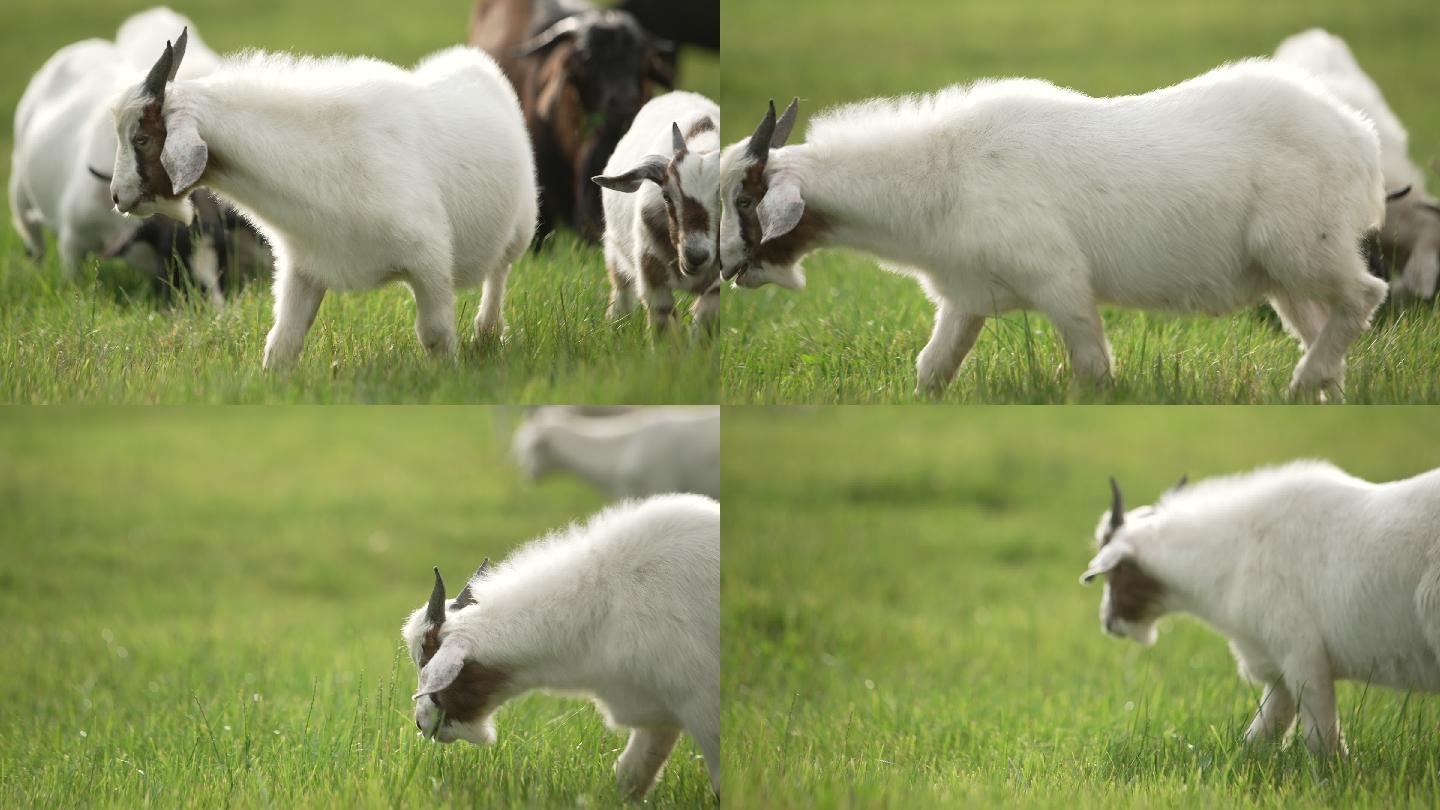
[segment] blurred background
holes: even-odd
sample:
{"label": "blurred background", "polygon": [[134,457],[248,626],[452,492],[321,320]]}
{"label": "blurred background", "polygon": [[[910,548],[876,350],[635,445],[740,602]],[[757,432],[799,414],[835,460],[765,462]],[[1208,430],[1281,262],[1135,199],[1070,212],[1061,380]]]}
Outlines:
{"label": "blurred background", "polygon": [[[608,731],[588,702],[536,695],[517,700],[500,711],[498,746],[438,745],[417,738],[410,711],[416,672],[400,641],[400,624],[428,598],[435,564],[452,584],[462,582],[486,556],[497,561],[522,543],[588,516],[612,499],[571,474],[529,482],[510,457],[511,435],[527,415],[519,409],[427,408],[10,409],[0,421],[0,750],[0,806],[254,806],[620,805],[610,766],[625,737]],[[710,798],[708,777],[689,739],[681,743],[652,799],[660,806],[700,806]]]}
{"label": "blurred background", "polygon": [[726,494],[722,596],[727,801],[746,807],[836,807],[1015,806],[1016,802],[1077,807],[1426,806],[1440,796],[1434,764],[1440,757],[1440,700],[1342,683],[1339,701],[1352,758],[1330,769],[1310,759],[1301,744],[1281,753],[1248,751],[1238,743],[1261,694],[1239,677],[1225,641],[1192,618],[1163,618],[1154,648],[1105,636],[1097,618],[1103,589],[1076,582],[1093,554],[1093,531],[1110,498],[1107,477],[1115,474],[1131,507],[1147,504],[1186,473],[1193,480],[1306,457],[1324,458],[1372,482],[1400,479],[1440,466],[1434,408],[1333,409],[1069,407],[868,407],[726,409],[722,485]]}

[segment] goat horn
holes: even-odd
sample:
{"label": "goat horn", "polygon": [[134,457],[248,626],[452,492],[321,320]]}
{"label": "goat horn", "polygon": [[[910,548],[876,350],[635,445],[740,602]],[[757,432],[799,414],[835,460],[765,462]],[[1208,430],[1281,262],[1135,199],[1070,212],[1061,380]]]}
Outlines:
{"label": "goat horn", "polygon": [[1395,191],[1386,193],[1386,197],[1385,198],[1387,202],[1394,201],[1403,198],[1411,191],[1412,187],[1411,185],[1407,185]]}
{"label": "goat horn", "polygon": [[444,624],[445,614],[445,587],[438,566],[433,568],[435,576],[435,584],[427,606],[426,618],[433,625],[438,626]]}
{"label": "goat horn", "polygon": [[92,167],[87,166],[88,171],[95,177],[103,182],[108,183],[112,182],[113,176],[104,173]]}
{"label": "goat horn", "polygon": [[1115,478],[1111,475],[1110,482],[1112,493],[1112,498],[1110,527],[1112,532],[1116,530],[1122,526],[1124,521],[1124,511],[1123,500],[1119,486]]}
{"label": "goat horn", "polygon": [[164,52],[153,66],[144,81],[143,88],[146,94],[155,99],[163,105],[165,85],[173,71],[175,60],[174,56],[175,52],[171,42],[167,41]]}
{"label": "goat horn", "polygon": [[767,114],[762,119],[748,142],[746,150],[747,154],[759,162],[767,160],[771,142],[776,126],[776,112],[773,98],[769,103]]}
{"label": "goat horn", "polygon": [[456,609],[476,603],[471,590],[471,586],[475,580],[481,577],[485,572],[489,565],[488,556],[477,569],[474,574],[457,595],[453,604]]}
{"label": "goat horn", "polygon": [[168,81],[174,81],[185,54],[188,37],[188,26],[184,26],[180,34],[175,41],[173,49],[173,59],[168,74]]}
{"label": "goat horn", "polygon": [[675,155],[677,157],[685,153],[687,146],[680,129],[677,123],[672,122],[672,144]]}
{"label": "goat horn", "polygon": [[524,42],[515,51],[516,56],[527,56],[545,49],[565,37],[575,34],[580,28],[581,23],[577,16],[573,15],[562,18]]}
{"label": "goat horn", "polygon": [[796,120],[798,108],[798,97],[794,97],[780,117],[770,141],[771,148],[778,148],[784,145],[790,135]]}
{"label": "goat horn", "polygon": [[1181,478],[1177,482],[1172,488],[1172,491],[1177,491],[1183,489],[1188,483],[1188,474],[1182,474]]}

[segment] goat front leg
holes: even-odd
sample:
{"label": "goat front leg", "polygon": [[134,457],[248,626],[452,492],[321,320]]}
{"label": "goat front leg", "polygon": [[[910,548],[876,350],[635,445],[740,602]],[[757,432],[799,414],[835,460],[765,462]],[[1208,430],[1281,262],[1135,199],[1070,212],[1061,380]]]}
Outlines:
{"label": "goat front leg", "polygon": [[325,294],[325,288],[289,266],[277,268],[274,286],[275,303],[274,308],[275,322],[267,337],[263,365],[266,370],[275,370],[288,366],[297,359],[303,347],[304,339],[310,328]]}
{"label": "goat front leg", "polygon": [[412,274],[409,280],[417,308],[415,327],[418,339],[428,353],[436,357],[449,357],[454,355],[457,341],[455,324],[454,291],[449,278],[431,275],[419,276]]}
{"label": "goat front leg", "polygon": [[692,307],[692,315],[696,332],[705,335],[712,335],[716,328],[720,304],[721,286],[718,282],[698,297]]}
{"label": "goat front leg", "polygon": [[1245,734],[1246,742],[1252,744],[1271,743],[1283,738],[1293,724],[1296,716],[1296,702],[1281,681],[1265,688],[1257,714]]}
{"label": "goat front leg", "polygon": [[938,306],[931,338],[916,359],[917,381],[916,395],[939,395],[953,379],[963,361],[975,344],[986,320],[985,316],[965,313],[948,303],[941,302]]}
{"label": "goat front leg", "polygon": [[632,730],[626,747],[615,764],[615,772],[619,785],[628,797],[638,800],[643,799],[653,786],[660,772],[676,744],[681,730],[674,728],[637,728]]}
{"label": "goat front leg", "polygon": [[674,318],[674,295],[670,285],[670,273],[666,262],[653,254],[645,253],[640,257],[640,266],[642,278],[641,288],[646,306],[648,323],[656,332],[663,332],[670,326]]}
{"label": "goat front leg", "polygon": [[1307,745],[1312,753],[1318,756],[1346,755],[1345,745],[1341,734],[1334,684],[1328,667],[1320,654],[1316,653],[1288,661],[1284,682],[1286,689],[1297,699]]}
{"label": "goat front leg", "polygon": [[511,269],[511,265],[504,265],[492,271],[484,280],[479,310],[474,321],[474,327],[477,338],[483,340],[500,338],[503,334],[505,326],[503,315],[503,305],[508,275]]}

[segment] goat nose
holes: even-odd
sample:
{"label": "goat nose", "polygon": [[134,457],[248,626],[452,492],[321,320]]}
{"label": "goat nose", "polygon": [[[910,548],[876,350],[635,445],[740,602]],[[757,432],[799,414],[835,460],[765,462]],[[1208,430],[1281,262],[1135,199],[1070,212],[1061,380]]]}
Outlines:
{"label": "goat nose", "polygon": [[112,202],[118,207],[119,201],[118,193],[112,193]]}
{"label": "goat nose", "polygon": [[691,269],[703,267],[709,260],[710,255],[707,249],[687,246],[684,251],[686,260]]}

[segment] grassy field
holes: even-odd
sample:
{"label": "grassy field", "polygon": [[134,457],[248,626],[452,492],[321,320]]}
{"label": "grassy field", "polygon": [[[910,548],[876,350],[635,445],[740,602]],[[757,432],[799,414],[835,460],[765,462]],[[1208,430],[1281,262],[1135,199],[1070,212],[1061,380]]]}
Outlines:
{"label": "grassy field", "polygon": [[[286,376],[265,375],[259,368],[264,338],[272,322],[268,285],[252,285],[219,314],[199,306],[166,307],[148,294],[132,273],[93,262],[76,282],[64,281],[54,256],[39,266],[27,259],[0,200],[0,337],[0,402],[187,402],[715,402],[718,397],[718,347],[686,338],[655,343],[643,325],[643,315],[615,326],[603,314],[608,287],[599,250],[563,236],[541,255],[526,257],[511,276],[506,311],[510,339],[499,347],[463,350],[455,364],[432,362],[419,346],[413,331],[414,306],[404,287],[326,297],[298,368]],[[245,47],[372,55],[405,64],[464,39],[469,5],[465,0],[429,0],[403,4],[374,0],[337,4],[200,0],[182,5],[210,46],[223,53]],[[0,5],[0,151],[10,154],[14,108],[30,76],[60,45],[89,36],[111,37],[120,21],[147,3],[84,0],[12,0]],[[719,60],[707,53],[682,54],[681,84],[714,97],[719,91]],[[479,302],[478,289],[460,294],[457,321],[464,339]]]}
{"label": "grassy field", "polygon": [[[1432,50],[1440,15],[1430,0],[1380,0],[1371,3],[1282,1],[1148,2],[1141,0],[967,0],[798,0],[778,5],[760,0],[726,0],[722,15],[724,137],[727,143],[749,135],[769,99],[801,98],[800,134],[809,116],[828,106],[867,97],[926,91],[987,76],[1036,76],[1095,95],[1134,93],[1168,85],[1230,60],[1272,52],[1284,36],[1321,25],[1346,38],[1410,131],[1412,152],[1423,164],[1440,153],[1440,73],[1413,69]],[[770,288],[733,294],[726,305],[722,385],[726,402],[903,402],[913,400],[915,358],[929,336],[934,310],[913,281],[882,272],[872,260],[844,251],[826,251],[806,262],[810,288],[799,294]],[[1044,317],[1017,314],[991,320],[945,399],[956,402],[1046,402],[1073,401],[1237,403],[1281,401],[1300,350],[1266,311],[1210,319],[1107,309],[1104,322],[1116,356],[1116,385],[1098,392],[1071,389],[1062,345]],[[1375,329],[1362,337],[1350,353],[1349,402],[1440,402],[1440,312],[1434,304],[1383,312]]]}
{"label": "grassy field", "polygon": [[[501,455],[505,420],[483,408],[171,409],[12,409],[0,424],[0,651],[0,807],[274,807],[621,806],[610,768],[625,738],[604,729],[598,713],[585,702],[537,696],[520,699],[499,711],[497,746],[439,745],[418,738],[409,710],[416,674],[400,643],[399,624],[429,596],[431,564],[458,581],[486,555],[497,559],[520,542],[593,512],[604,500],[576,482],[525,484]],[[711,801],[708,778],[693,742],[683,740],[651,799],[656,806],[700,807]]]}
{"label": "grassy field", "polygon": [[1434,807],[1440,799],[1440,700],[1343,684],[1339,706],[1352,756],[1332,767],[1309,757],[1301,744],[1281,751],[1248,751],[1239,742],[1259,695],[1239,678],[1223,639],[1189,618],[1164,619],[1154,648],[1104,636],[1096,618],[1102,589],[1076,584],[1091,554],[1094,524],[1108,504],[1107,474],[1117,475],[1132,506],[1147,502],[1185,473],[1195,478],[1306,456],[1323,456],[1372,481],[1404,477],[1435,466],[1434,414],[1427,409],[1312,409],[1301,413],[1263,408],[873,408],[727,409],[724,439],[725,518],[722,604],[726,801],[737,807],[1175,807]]}

